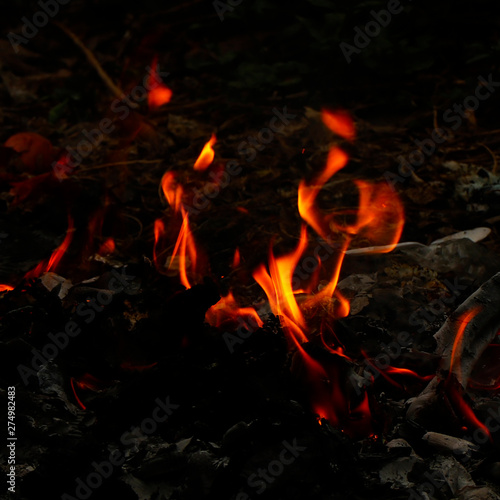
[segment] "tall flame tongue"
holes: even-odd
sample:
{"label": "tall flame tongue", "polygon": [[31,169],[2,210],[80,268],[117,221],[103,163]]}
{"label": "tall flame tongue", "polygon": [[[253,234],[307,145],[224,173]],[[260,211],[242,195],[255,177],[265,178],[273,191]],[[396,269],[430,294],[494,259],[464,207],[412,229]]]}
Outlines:
{"label": "tall flame tongue", "polygon": [[464,313],[459,319],[459,327],[456,334],[452,350],[448,376],[445,381],[444,386],[449,399],[459,414],[461,414],[466,422],[474,428],[481,429],[491,440],[491,435],[488,427],[479,420],[470,406],[468,405],[463,396],[464,391],[462,385],[457,381],[462,379],[461,358],[464,336],[466,335],[467,327],[472,319],[481,312],[481,307],[479,306]]}
{"label": "tall flame tongue", "polygon": [[162,81],[158,73],[158,58],[156,55],[152,62],[148,83],[150,90],[148,96],[148,105],[150,110],[155,109],[169,102],[172,96],[172,92]]}
{"label": "tall flame tongue", "polygon": [[[253,276],[266,293],[272,312],[280,317],[284,331],[296,351],[294,358],[296,369],[300,373],[310,396],[312,408],[321,418],[325,418],[351,435],[361,436],[371,434],[369,401],[366,392],[356,399],[345,382],[350,375],[350,360],[345,354],[330,325],[333,319],[346,316],[349,312],[349,303],[336,289],[345,253],[355,237],[368,238],[378,245],[386,245],[385,251],[390,251],[399,241],[404,223],[403,208],[399,199],[385,183],[378,185],[362,181],[355,181],[359,194],[359,206],[355,213],[356,221],[351,224],[340,223],[340,216],[353,215],[348,213],[323,214],[316,205],[316,198],[327,181],[347,164],[348,156],[340,147],[334,146],[329,152],[325,168],[311,182],[301,181],[298,192],[298,208],[300,216],[310,226],[329,244],[337,248],[336,257],[329,282],[317,294],[306,297],[299,306],[297,295],[304,292],[292,289],[292,279],[294,271],[307,249],[308,241],[306,226],[302,226],[299,242],[295,250],[289,254],[276,257],[270,248],[268,270],[263,264],[255,269]],[[354,124],[346,113],[335,113],[323,111],[322,120],[335,133],[351,141],[355,136]],[[328,310],[332,312],[331,301],[332,296],[337,302],[336,312],[322,322],[319,333],[324,346],[315,350],[309,323],[305,316],[313,319],[323,304],[328,305]],[[323,334],[324,329],[333,340],[325,341]]]}
{"label": "tall flame tongue", "polygon": [[213,133],[210,139],[204,146],[199,156],[194,165],[194,170],[201,171],[206,170],[210,165],[213,161],[215,154],[212,146],[216,143],[216,137]]}
{"label": "tall flame tongue", "polygon": [[45,272],[54,271],[68,248],[72,240],[74,231],[74,224],[72,218],[68,216],[68,228],[64,240],[54,251],[49,259],[41,262],[32,270],[25,274],[25,279],[27,280],[36,278],[40,276]]}
{"label": "tall flame tongue", "polygon": [[[200,261],[199,254],[190,226],[189,219],[189,215],[183,204],[185,193],[174,172],[169,171],[164,174],[160,185],[165,198],[172,209],[175,217],[174,222],[180,219],[181,225],[173,251],[168,260],[167,269],[171,271],[178,271],[182,285],[189,289],[193,285],[192,280],[192,276],[198,274]],[[164,245],[163,241],[167,235],[164,222],[160,219],[155,221],[154,230],[155,243],[153,253],[153,259],[156,267],[160,272],[164,272],[164,267],[160,262],[159,255],[164,252],[161,249]]]}

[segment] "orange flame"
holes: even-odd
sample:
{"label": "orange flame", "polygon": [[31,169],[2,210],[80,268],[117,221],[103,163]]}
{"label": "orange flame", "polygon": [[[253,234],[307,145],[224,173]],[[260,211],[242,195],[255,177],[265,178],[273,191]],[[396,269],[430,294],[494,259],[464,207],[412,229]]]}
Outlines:
{"label": "orange flame", "polygon": [[167,103],[171,100],[172,95],[172,91],[163,83],[158,74],[157,68],[158,64],[158,58],[159,57],[155,56],[152,62],[151,66],[151,70],[148,81],[148,85],[150,89],[148,96],[148,101],[149,109],[152,110],[157,108]]}
{"label": "orange flame", "polygon": [[25,276],[26,280],[37,278],[45,272],[54,271],[68,248],[72,240],[74,231],[75,230],[72,218],[70,216],[68,219],[68,227],[65,238],[61,244],[56,249],[52,254],[48,261],[43,261],[38,264],[34,269],[28,272]]}
{"label": "orange flame", "polygon": [[181,185],[178,183],[176,174],[172,171],[166,171],[162,178],[160,184],[164,195],[169,205],[173,208],[175,213],[179,212],[182,205],[182,201],[184,196],[184,191]]}
{"label": "orange flame", "polygon": [[182,285],[188,289],[192,287],[191,283],[188,276],[188,267],[191,267],[192,272],[196,272],[197,262],[197,251],[195,241],[190,228],[188,214],[181,206],[181,211],[183,220],[177,240],[169,262],[168,269],[172,269],[174,262],[178,261],[178,268]]}
{"label": "orange flame", "polygon": [[355,134],[356,134],[353,120],[349,114],[343,111],[332,112],[327,110],[323,110],[321,115],[323,123],[333,132],[342,137],[351,141],[355,138]]}
{"label": "orange flame", "polygon": [[242,320],[243,324],[254,326],[259,328],[263,326],[263,322],[253,307],[239,307],[239,306],[232,292],[229,292],[229,294],[223,297],[207,311],[205,318],[210,325],[216,327],[221,327],[238,326],[238,320]]}
{"label": "orange flame", "polygon": [[348,161],[348,156],[342,149],[335,147],[330,150],[325,168],[318,176],[318,177],[308,185],[304,180],[300,182],[298,190],[298,205],[299,213],[303,220],[309,224],[325,241],[331,241],[329,228],[324,219],[315,205],[315,201],[317,196],[324,185],[332,176],[346,165]]}
{"label": "orange flame", "polygon": [[457,331],[452,349],[448,379],[452,373],[455,373],[458,379],[461,380],[461,372],[460,357],[461,357],[464,334],[469,323],[480,311],[482,307],[478,306],[461,315],[458,321],[460,325]]}
{"label": "orange flame", "polygon": [[15,288],[11,286],[6,284],[0,284],[0,292],[10,291],[14,289]]}
{"label": "orange flame", "polygon": [[300,348],[300,344],[307,341],[306,335],[304,334],[305,322],[302,312],[297,302],[295,294],[292,286],[293,273],[308,243],[306,227],[302,225],[301,234],[298,246],[294,251],[289,254],[276,258],[270,248],[269,257],[269,273],[262,263],[253,273],[253,277],[262,288],[266,294],[273,313],[281,317],[284,331],[288,334],[289,338]]}
{"label": "orange flame", "polygon": [[194,170],[201,171],[205,170],[212,162],[214,158],[215,153],[212,147],[216,142],[216,137],[213,133],[210,139],[204,146],[199,156],[194,165]]}

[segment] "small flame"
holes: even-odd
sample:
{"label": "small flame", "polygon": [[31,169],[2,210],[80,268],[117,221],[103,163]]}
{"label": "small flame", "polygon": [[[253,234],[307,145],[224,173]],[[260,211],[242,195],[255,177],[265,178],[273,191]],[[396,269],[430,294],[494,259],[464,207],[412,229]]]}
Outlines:
{"label": "small flame", "polygon": [[213,161],[215,153],[212,147],[216,142],[216,137],[213,133],[210,139],[204,146],[199,156],[194,165],[194,170],[201,171],[205,170]]}
{"label": "small flame", "polygon": [[37,278],[45,272],[54,271],[68,248],[72,240],[74,231],[75,230],[72,218],[70,216],[68,222],[68,227],[65,238],[61,244],[56,249],[52,254],[48,261],[43,261],[38,264],[34,269],[28,272],[25,276],[25,280],[33,279]]}
{"label": "small flame", "polygon": [[331,131],[344,138],[351,141],[355,138],[356,133],[353,120],[351,116],[346,112],[342,111],[338,111],[334,112],[326,110],[322,110],[321,116],[323,122]]}
{"label": "small flame", "polygon": [[11,286],[6,284],[0,284],[0,292],[10,291],[14,289],[15,288]]}
{"label": "small flame", "polygon": [[148,101],[149,109],[153,110],[167,103],[171,100],[172,95],[172,91],[164,84],[159,76],[157,68],[158,64],[158,56],[155,56],[152,62],[151,67],[151,71],[149,77],[148,84],[151,90],[149,92],[148,97]]}
{"label": "small flame", "polygon": [[116,245],[114,239],[110,237],[105,240],[100,247],[98,253],[100,255],[109,255],[115,252],[116,248]]}
{"label": "small flame", "polygon": [[179,213],[182,205],[182,201],[184,196],[184,191],[182,187],[178,182],[175,172],[171,171],[166,171],[162,178],[160,184],[164,195],[169,205],[173,208],[175,213]]}
{"label": "small flame", "polygon": [[189,215],[181,206],[182,220],[183,220],[177,240],[169,262],[168,269],[172,269],[174,263],[177,259],[181,284],[188,289],[192,287],[192,285],[188,276],[188,267],[191,267],[192,272],[196,271],[197,262],[197,251],[195,242],[189,224]]}
{"label": "small flame", "polygon": [[229,294],[223,297],[207,311],[205,318],[210,325],[216,327],[221,327],[238,326],[238,322],[242,326],[248,326],[260,328],[263,326],[263,322],[253,307],[240,307],[231,291]]}
{"label": "small flame", "polygon": [[463,340],[466,329],[471,320],[480,312],[481,308],[482,307],[478,306],[461,315],[459,319],[458,318],[459,327],[457,331],[452,349],[451,358],[448,377],[450,377],[452,373],[455,373],[458,379],[461,380],[461,368],[460,359],[461,357]]}
{"label": "small flame", "polygon": [[330,150],[327,160],[327,163],[323,171],[309,184],[304,181],[300,182],[298,190],[298,205],[299,213],[303,220],[309,224],[325,241],[331,241],[331,237],[328,224],[325,224],[325,219],[321,216],[319,211],[315,205],[315,201],[317,196],[324,185],[332,176],[346,165],[348,161],[348,156],[342,149],[335,147]]}
{"label": "small flame", "polygon": [[233,270],[239,267],[241,262],[241,257],[240,253],[239,248],[236,248],[233,258],[232,264],[231,266]]}

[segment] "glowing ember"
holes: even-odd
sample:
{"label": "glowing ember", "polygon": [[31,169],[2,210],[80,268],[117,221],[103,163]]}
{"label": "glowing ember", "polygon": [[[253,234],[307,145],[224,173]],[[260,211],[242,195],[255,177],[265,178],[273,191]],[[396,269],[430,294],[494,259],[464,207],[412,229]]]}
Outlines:
{"label": "glowing ember", "polygon": [[206,143],[194,165],[194,170],[201,171],[205,170],[213,161],[215,153],[212,147],[216,142],[216,137],[213,133],[210,140]]}
{"label": "glowing ember", "polygon": [[43,261],[38,264],[34,269],[28,272],[25,276],[26,280],[37,278],[45,272],[54,271],[68,248],[71,242],[73,237],[74,229],[73,221],[70,217],[68,223],[68,228],[64,239],[60,246],[54,251],[48,261]]}
{"label": "glowing ember", "polygon": [[148,85],[150,89],[148,96],[148,101],[149,109],[153,110],[167,103],[171,100],[172,95],[172,91],[162,82],[159,76],[157,68],[158,66],[158,58],[159,57],[155,56],[151,65],[151,71],[149,76]]}

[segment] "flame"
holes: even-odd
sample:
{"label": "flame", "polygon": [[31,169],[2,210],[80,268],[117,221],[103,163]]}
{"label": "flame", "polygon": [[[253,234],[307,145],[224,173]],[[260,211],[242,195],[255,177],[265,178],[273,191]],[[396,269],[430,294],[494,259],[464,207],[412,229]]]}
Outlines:
{"label": "flame", "polygon": [[478,306],[466,312],[461,315],[458,320],[459,325],[452,349],[449,371],[448,378],[450,377],[452,373],[455,373],[458,379],[461,380],[461,371],[460,356],[461,358],[463,340],[466,328],[470,322],[480,311],[482,307]]}
{"label": "flame", "polygon": [[68,217],[68,227],[65,238],[61,244],[56,249],[52,254],[48,261],[43,261],[38,264],[34,269],[25,274],[25,280],[33,279],[37,278],[45,272],[54,271],[68,248],[72,240],[74,231],[75,230],[73,221],[71,217]]}
{"label": "flame", "polygon": [[110,237],[105,240],[100,247],[98,253],[100,255],[109,255],[115,252],[116,248],[116,245],[114,239]]}
{"label": "flame", "polygon": [[309,224],[325,241],[331,241],[329,227],[315,205],[315,201],[318,194],[324,185],[333,175],[344,167],[348,161],[348,156],[342,149],[335,147],[330,150],[324,170],[309,184],[304,181],[300,182],[298,190],[298,205],[299,213],[303,220]]}
{"label": "flame", "polygon": [[263,327],[263,322],[253,307],[240,307],[231,291],[229,294],[223,297],[207,311],[205,318],[208,323],[212,326],[220,328],[221,327],[238,326],[238,320],[242,320],[244,326],[249,326],[248,325],[259,328]]}
{"label": "flame", "polygon": [[184,191],[182,187],[178,182],[175,172],[167,171],[163,176],[160,183],[164,196],[168,203],[174,210],[175,214],[179,212],[182,205],[182,201],[184,196]]}
{"label": "flame", "polygon": [[342,137],[351,141],[355,138],[356,133],[355,130],[354,123],[351,117],[347,112],[341,111],[334,112],[326,110],[322,110],[321,117],[324,124],[333,132]]}
{"label": "flame", "polygon": [[[480,429],[487,435],[490,440],[492,439],[489,430],[476,416],[474,412],[464,399],[463,395],[464,389],[462,384],[467,385],[462,380],[461,364],[460,360],[463,348],[463,342],[467,327],[472,319],[481,311],[482,307],[478,306],[460,315],[458,319],[459,324],[452,349],[450,364],[447,377],[444,383],[444,387],[446,391],[448,398],[458,411],[469,424],[474,427]],[[453,373],[457,378],[452,377]]]}
{"label": "flame", "polygon": [[161,273],[162,267],[159,261],[159,248],[163,240],[165,233],[165,223],[160,219],[156,219],[154,225],[154,238],[153,257],[153,261],[157,270]]}
{"label": "flame", "polygon": [[194,165],[194,170],[201,171],[205,170],[212,162],[214,158],[215,153],[212,147],[216,142],[216,137],[213,133],[210,139],[204,146],[199,156]]}
{"label": "flame", "polygon": [[148,105],[150,110],[153,110],[169,102],[172,96],[172,90],[170,89],[164,84],[159,76],[157,69],[158,63],[158,56],[155,56],[152,61],[150,74],[148,81],[148,85],[150,89],[148,96]]}
{"label": "flame", "polygon": [[156,366],[159,362],[154,362],[150,364],[146,365],[141,365],[133,363],[135,362],[129,361],[124,361],[120,364],[120,368],[124,370],[124,371],[128,371],[132,372],[136,371],[140,372],[149,370]]}
{"label": "flame", "polygon": [[11,286],[6,284],[0,284],[0,292],[10,291],[14,289],[15,288]]}
{"label": "flame", "polygon": [[76,387],[80,389],[93,391],[97,392],[101,391],[110,386],[110,384],[101,380],[94,376],[86,372],[85,374],[77,378],[71,377],[70,381],[73,393],[78,404],[83,410],[86,410],[86,407],[78,396],[77,394]]}
{"label": "flame", "polygon": [[262,288],[266,294],[271,308],[274,314],[281,317],[284,331],[299,349],[301,343],[306,342],[307,338],[304,332],[305,322],[302,312],[297,302],[295,293],[292,286],[293,273],[308,243],[307,233],[305,225],[303,225],[301,231],[299,243],[294,251],[290,253],[276,258],[271,248],[269,252],[269,273],[266,268],[262,263],[253,273],[253,277]]}
{"label": "flame", "polygon": [[188,277],[188,266],[194,272],[197,266],[197,251],[195,241],[190,228],[189,221],[189,215],[181,206],[182,220],[182,224],[176,243],[169,262],[168,269],[172,269],[174,262],[178,259],[178,266],[181,284],[188,289],[192,287],[192,285]]}
{"label": "flame", "polygon": [[241,257],[240,252],[238,248],[236,248],[233,258],[232,265],[231,264],[232,269],[235,269],[239,267],[241,262]]}
{"label": "flame", "polygon": [[[303,378],[310,394],[311,406],[318,415],[352,435],[371,434],[369,399],[366,394],[355,404],[342,384],[348,375],[342,364],[350,363],[349,357],[345,355],[343,347],[330,325],[333,319],[348,316],[350,307],[348,300],[336,289],[343,261],[347,250],[355,238],[367,238],[379,245],[385,245],[384,251],[391,251],[400,239],[404,223],[403,207],[399,199],[386,183],[376,184],[359,180],[355,182],[359,195],[358,207],[354,214],[346,211],[335,214],[321,212],[315,204],[318,194],[329,179],[347,165],[349,155],[342,149],[334,145],[329,152],[325,167],[311,182],[301,181],[298,190],[298,210],[302,220],[329,244],[337,248],[329,282],[318,292],[312,295],[314,279],[320,271],[313,273],[307,286],[294,291],[292,287],[292,279],[294,271],[308,247],[308,241],[306,225],[302,225],[298,246],[291,253],[276,257],[271,247],[269,254],[268,269],[262,263],[253,271],[253,277],[265,292],[273,313],[279,317],[291,346],[295,348]],[[322,117],[325,124],[334,132],[351,141],[355,136],[354,123],[347,114],[323,111]],[[304,344],[311,342],[311,320],[321,308],[328,312],[328,319],[323,318],[318,333],[323,345],[323,351],[331,358],[319,359],[305,351]],[[393,368],[389,372],[421,377],[410,370]],[[355,223],[340,223],[341,218],[356,216]],[[309,294],[298,303],[297,296],[304,293]],[[324,338],[327,332],[329,339]],[[307,320],[304,314],[307,310]]]}

